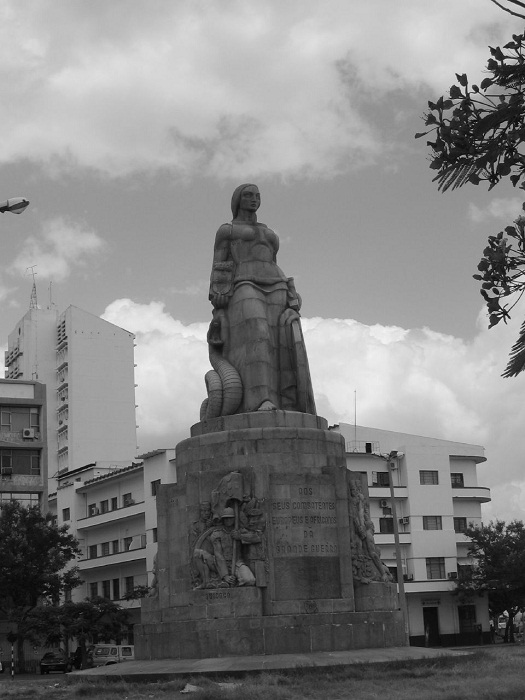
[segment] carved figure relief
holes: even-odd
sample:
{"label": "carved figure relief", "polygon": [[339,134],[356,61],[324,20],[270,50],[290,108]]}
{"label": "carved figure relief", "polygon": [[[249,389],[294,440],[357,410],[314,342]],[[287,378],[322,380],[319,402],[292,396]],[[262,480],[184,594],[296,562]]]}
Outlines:
{"label": "carved figure relief", "polygon": [[315,414],[315,406],[299,313],[301,300],[295,289],[293,278],[286,277],[275,261],[280,242],[275,232],[264,224],[257,221],[256,213],[260,205],[260,192],[255,184],[242,184],[233,193],[231,205],[233,217],[232,222],[221,226],[216,233],[209,297],[213,307],[213,315],[208,334],[209,359],[213,368],[205,376],[208,395],[201,408],[201,420],[250,411],[283,409]]}
{"label": "carved figure relief", "polygon": [[374,540],[374,526],[370,516],[369,502],[363,492],[360,474],[349,477],[349,497],[350,531],[353,578],[363,584],[368,584],[373,581],[391,582],[393,578],[387,566],[381,561],[380,552]]}
{"label": "carved figure relief", "polygon": [[200,520],[190,526],[190,545],[193,588],[198,589],[225,588],[260,585],[265,585],[265,578],[263,574],[268,565],[264,522],[260,502],[250,493],[246,493],[243,476],[238,472],[232,472],[223,478],[212,492],[210,502],[201,503]]}

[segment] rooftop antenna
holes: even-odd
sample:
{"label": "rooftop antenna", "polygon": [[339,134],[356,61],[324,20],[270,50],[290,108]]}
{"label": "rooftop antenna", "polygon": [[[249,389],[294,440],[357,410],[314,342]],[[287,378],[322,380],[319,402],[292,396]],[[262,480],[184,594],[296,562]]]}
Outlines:
{"label": "rooftop antenna", "polygon": [[30,309],[38,309],[37,297],[36,282],[35,278],[37,273],[33,270],[37,265],[33,265],[26,268],[26,273],[29,269],[33,279],[33,283],[30,302]]}

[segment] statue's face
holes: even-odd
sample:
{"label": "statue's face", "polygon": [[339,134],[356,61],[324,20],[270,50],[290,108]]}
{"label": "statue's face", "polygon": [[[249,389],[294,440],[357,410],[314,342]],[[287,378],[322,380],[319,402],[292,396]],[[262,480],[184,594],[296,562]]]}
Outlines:
{"label": "statue's face", "polygon": [[251,185],[245,188],[244,188],[241,194],[239,206],[239,210],[246,210],[251,212],[255,212],[259,208],[261,201],[260,193],[257,187],[253,185]]}
{"label": "statue's face", "polygon": [[231,517],[225,517],[223,518],[222,519],[223,524],[226,528],[230,528],[233,527],[235,522],[235,518]]}

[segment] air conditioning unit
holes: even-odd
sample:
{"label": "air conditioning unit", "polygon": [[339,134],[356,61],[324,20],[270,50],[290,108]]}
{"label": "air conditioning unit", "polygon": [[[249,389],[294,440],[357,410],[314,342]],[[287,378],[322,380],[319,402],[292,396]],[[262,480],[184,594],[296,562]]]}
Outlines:
{"label": "air conditioning unit", "polygon": [[450,573],[449,571],[447,575],[448,579],[456,579],[458,578],[458,574],[457,571],[451,571]]}
{"label": "air conditioning unit", "polygon": [[1,475],[4,476],[10,476],[12,475],[13,471],[12,467],[2,467],[1,470]]}
{"label": "air conditioning unit", "polygon": [[389,503],[388,500],[384,499],[381,499],[379,503],[379,504],[381,508],[385,508],[389,507]]}
{"label": "air conditioning unit", "polygon": [[399,523],[403,525],[408,525],[410,521],[410,518],[407,516],[403,516],[405,517],[399,518]]}
{"label": "air conditioning unit", "polygon": [[36,438],[35,437],[35,429],[33,428],[25,428],[27,429],[23,429],[23,438],[32,439]]}
{"label": "air conditioning unit", "polygon": [[403,580],[406,581],[413,581],[414,577],[413,574],[404,574],[403,576]]}

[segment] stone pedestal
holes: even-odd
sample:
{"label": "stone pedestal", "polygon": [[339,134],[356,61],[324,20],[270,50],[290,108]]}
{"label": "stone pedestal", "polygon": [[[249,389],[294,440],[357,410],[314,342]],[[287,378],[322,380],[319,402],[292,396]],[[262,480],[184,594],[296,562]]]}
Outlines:
{"label": "stone pedestal", "polygon": [[[343,436],[328,430],[326,420],[306,413],[270,411],[229,416],[194,425],[190,437],[177,445],[177,484],[162,485],[157,492],[158,527],[157,584],[155,596],[142,600],[142,624],[135,627],[136,658],[195,658],[337,650],[405,645],[404,630],[394,585],[376,582],[357,586],[355,595],[352,572],[348,477]],[[220,509],[234,506],[239,527],[256,539],[255,543],[242,542],[236,554],[253,572],[255,585],[229,587],[216,576],[209,579],[207,588],[194,563],[194,552],[209,545],[210,535],[219,524]],[[201,516],[202,504],[211,503],[216,513],[214,522]],[[247,524],[255,513],[257,524]]]}

